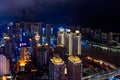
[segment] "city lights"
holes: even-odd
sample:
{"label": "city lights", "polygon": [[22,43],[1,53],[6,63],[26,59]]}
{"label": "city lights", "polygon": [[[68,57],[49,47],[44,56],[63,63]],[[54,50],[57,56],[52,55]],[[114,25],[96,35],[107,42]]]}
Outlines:
{"label": "city lights", "polygon": [[[85,9],[78,10],[77,7],[81,6],[82,2],[77,6],[78,2],[69,2],[70,6],[65,4],[69,3],[66,1],[62,1],[62,6],[61,2],[57,2],[52,1],[47,4],[46,8],[40,6],[44,5],[47,1],[39,3],[38,0],[34,3],[35,0],[27,1],[22,3],[23,7],[20,7],[22,0],[17,3],[15,3],[19,8],[12,5],[7,12],[11,14],[11,9],[13,14],[21,11],[18,10],[22,9],[22,15],[15,14],[16,18],[12,18],[9,16],[5,19],[0,15],[0,80],[109,80],[120,80],[120,63],[119,65],[120,59],[120,33],[114,32],[109,32],[111,27],[111,23],[112,19],[108,17],[112,14],[112,13],[107,16],[110,20],[104,23],[105,25],[99,21],[105,21],[101,19],[104,18],[106,20],[106,15],[100,16],[100,20],[98,15],[96,18],[95,14],[100,15],[95,12],[102,12],[102,15],[105,14],[101,10],[107,11],[106,8],[99,10],[97,9],[101,5],[97,5],[98,7],[93,6],[97,11],[92,10],[90,13]],[[1,12],[1,8],[0,7],[0,14],[4,13],[4,8]],[[54,22],[53,21],[55,18],[60,19]],[[4,3],[5,4],[4,0],[3,0],[0,6]],[[24,4],[28,2],[33,4]],[[8,6],[14,2],[13,0]],[[17,10],[19,11],[14,11],[15,7]],[[59,10],[63,10],[61,14]],[[84,15],[83,10],[86,10]],[[91,15],[86,15],[87,12]],[[113,18],[114,22],[117,19]],[[117,18],[117,13],[116,16],[112,16]],[[54,16],[54,10],[56,11]],[[56,9],[51,10],[55,7]],[[52,2],[52,7],[50,6]],[[47,8],[52,8],[48,10]],[[113,11],[108,11],[109,13]],[[102,27],[104,28],[102,32]],[[89,19],[86,18],[89,16]],[[103,27],[108,26],[107,28]],[[90,7],[88,3],[88,7]],[[75,13],[77,10],[77,14]],[[94,19],[92,18],[94,15]],[[60,3],[59,5],[56,4]],[[58,9],[56,8],[61,7]],[[63,7],[64,9],[60,8]],[[48,11],[43,10],[45,9]],[[91,14],[92,11],[92,16]]]}

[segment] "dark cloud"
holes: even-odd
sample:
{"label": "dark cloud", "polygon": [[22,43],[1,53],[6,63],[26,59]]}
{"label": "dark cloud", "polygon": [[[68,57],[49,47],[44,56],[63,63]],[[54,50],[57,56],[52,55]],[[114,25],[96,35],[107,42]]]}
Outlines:
{"label": "dark cloud", "polygon": [[0,3],[0,11],[5,11],[10,10],[8,11],[12,10],[21,9],[26,8],[24,9],[31,8],[38,8],[36,7],[41,8],[48,6],[53,5],[57,3],[63,3],[68,1],[66,0],[1,0]]}
{"label": "dark cloud", "polygon": [[69,1],[70,0],[0,0],[0,16],[11,15],[15,15],[19,14],[22,9],[28,10],[41,11],[46,9],[50,7],[51,6],[58,4],[63,4]]}
{"label": "dark cloud", "polygon": [[33,10],[35,14],[37,19],[40,19],[44,21],[53,22],[51,21],[56,22],[73,23],[111,23],[111,22],[115,23],[119,20],[120,16],[120,4],[119,6],[120,1],[118,0],[0,0],[0,16],[11,15],[16,15],[20,16],[21,14],[21,10],[24,9],[29,10],[27,11]]}

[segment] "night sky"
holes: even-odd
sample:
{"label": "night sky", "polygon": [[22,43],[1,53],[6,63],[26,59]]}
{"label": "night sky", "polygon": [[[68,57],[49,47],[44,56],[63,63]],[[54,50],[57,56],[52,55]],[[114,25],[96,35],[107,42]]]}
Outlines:
{"label": "night sky", "polygon": [[21,10],[25,9],[26,10],[29,12],[30,10],[34,11],[35,17],[36,20],[40,20],[44,22],[53,23],[73,24],[87,25],[91,25],[90,24],[99,26],[99,27],[107,30],[109,27],[110,29],[108,30],[116,31],[118,32],[118,27],[120,26],[119,21],[120,23],[120,0],[0,0],[0,16],[1,18],[5,16],[21,16]]}

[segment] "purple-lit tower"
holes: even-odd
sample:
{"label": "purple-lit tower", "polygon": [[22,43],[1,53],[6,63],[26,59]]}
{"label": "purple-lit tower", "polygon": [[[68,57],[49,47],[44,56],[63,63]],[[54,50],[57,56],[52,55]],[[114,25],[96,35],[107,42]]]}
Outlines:
{"label": "purple-lit tower", "polygon": [[68,59],[68,63],[67,68],[68,66],[68,73],[67,71],[68,75],[68,79],[71,80],[82,80],[82,64],[80,58],[76,56],[69,56]]}
{"label": "purple-lit tower", "polygon": [[50,60],[50,64],[49,68],[50,66],[49,72],[49,76],[50,80],[65,80],[65,76],[64,72],[65,68],[65,64],[63,60],[59,57],[54,57]]}
{"label": "purple-lit tower", "polygon": [[9,58],[8,60],[4,54],[0,54],[0,76],[5,75],[11,74],[10,73],[10,67]]}

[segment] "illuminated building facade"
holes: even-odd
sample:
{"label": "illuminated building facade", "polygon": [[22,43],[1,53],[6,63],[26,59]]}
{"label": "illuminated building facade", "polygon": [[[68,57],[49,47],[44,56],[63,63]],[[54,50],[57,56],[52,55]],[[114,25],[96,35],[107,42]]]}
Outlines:
{"label": "illuminated building facade", "polygon": [[63,28],[60,28],[58,32],[57,41],[57,45],[61,45],[59,44],[65,45],[65,33]]}
{"label": "illuminated building facade", "polygon": [[27,63],[31,61],[31,60],[30,47],[21,47],[20,54],[20,69],[21,71],[25,71],[25,66]]}
{"label": "illuminated building facade", "polygon": [[27,62],[31,61],[30,56],[31,55],[30,51],[30,47],[21,47],[20,54],[20,60],[26,62]]}
{"label": "illuminated building facade", "polygon": [[50,30],[50,31],[51,34],[49,35],[53,36],[53,30],[54,32],[53,26]]}
{"label": "illuminated building facade", "polygon": [[82,80],[82,67],[80,58],[76,56],[69,56],[68,59],[68,66],[67,64],[68,68],[68,76],[69,80]]}
{"label": "illuminated building facade", "polygon": [[77,29],[74,34],[73,41],[73,55],[81,55],[81,34]]}
{"label": "illuminated building facade", "polygon": [[66,33],[65,34],[65,42],[66,52],[68,55],[72,55],[73,51],[73,34],[70,29],[67,29]]}
{"label": "illuminated building facade", "polygon": [[4,54],[0,54],[0,76],[3,75],[10,74],[10,69],[9,58],[8,60]]}
{"label": "illuminated building facade", "polygon": [[49,65],[50,69],[49,74],[50,80],[64,80],[65,79],[64,68],[65,70],[65,65],[63,60],[59,57],[53,57],[50,61],[50,67]]}

